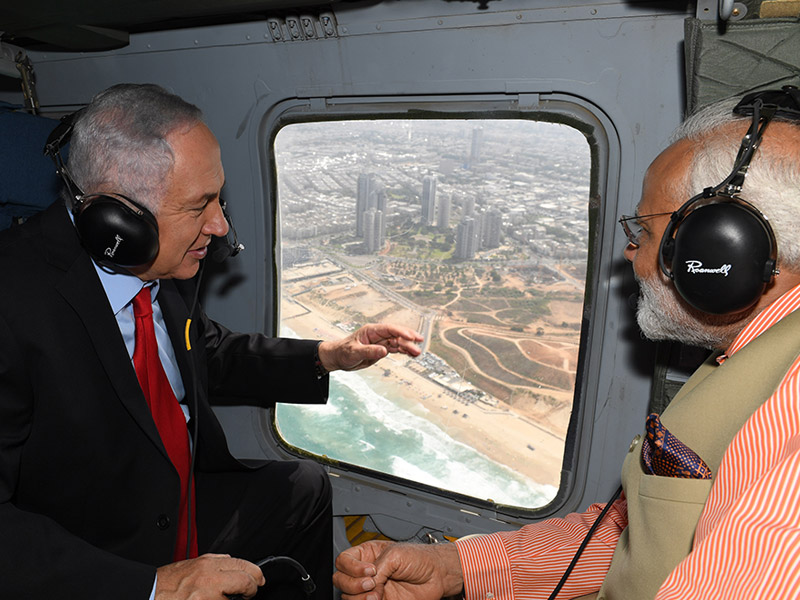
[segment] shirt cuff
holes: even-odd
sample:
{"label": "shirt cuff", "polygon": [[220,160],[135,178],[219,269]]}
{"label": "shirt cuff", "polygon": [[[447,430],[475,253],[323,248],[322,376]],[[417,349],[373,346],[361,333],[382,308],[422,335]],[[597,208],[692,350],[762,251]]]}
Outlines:
{"label": "shirt cuff", "polygon": [[455,542],[458,551],[463,573],[464,586],[463,595],[469,600],[512,600],[514,596],[509,558],[500,537],[496,534],[471,536]]}

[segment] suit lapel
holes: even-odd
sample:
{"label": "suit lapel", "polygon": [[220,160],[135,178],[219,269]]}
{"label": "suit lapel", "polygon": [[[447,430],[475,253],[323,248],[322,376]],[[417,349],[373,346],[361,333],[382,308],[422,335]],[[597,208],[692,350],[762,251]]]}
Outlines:
{"label": "suit lapel", "polygon": [[160,450],[168,458],[140,386],[114,316],[91,260],[82,248],[63,206],[57,203],[56,210],[49,209],[43,214],[48,261],[63,272],[63,277],[54,283],[57,290],[73,308],[81,320],[107,376],[123,405],[145,434]]}
{"label": "suit lapel", "polygon": [[[184,299],[178,291],[173,281],[169,280],[161,280],[158,299],[170,338],[181,375],[185,390],[185,401],[191,412],[194,408],[189,400],[197,394],[197,366],[190,363],[195,362],[191,352],[186,348],[186,321],[189,315],[189,309]],[[197,347],[196,326],[190,329],[190,344],[193,350]]]}

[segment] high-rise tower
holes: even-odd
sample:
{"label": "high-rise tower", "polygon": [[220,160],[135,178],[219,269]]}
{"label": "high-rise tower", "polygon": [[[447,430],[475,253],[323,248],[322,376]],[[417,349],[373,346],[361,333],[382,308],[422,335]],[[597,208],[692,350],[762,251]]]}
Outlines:
{"label": "high-rise tower", "polygon": [[483,136],[483,127],[475,127],[472,131],[472,135],[469,159],[468,163],[470,168],[472,168],[479,163],[482,148]]}
{"label": "high-rise tower", "polygon": [[442,230],[450,229],[450,220],[452,201],[452,196],[443,195],[440,198],[436,222],[438,228]]}
{"label": "high-rise tower", "polygon": [[423,185],[421,203],[421,220],[422,224],[430,226],[434,223],[436,202],[436,177],[428,175],[423,178]]}
{"label": "high-rise tower", "polygon": [[363,224],[363,215],[370,207],[374,208],[377,204],[377,182],[374,174],[370,173],[363,173],[358,176],[356,203],[356,237],[364,237]]}

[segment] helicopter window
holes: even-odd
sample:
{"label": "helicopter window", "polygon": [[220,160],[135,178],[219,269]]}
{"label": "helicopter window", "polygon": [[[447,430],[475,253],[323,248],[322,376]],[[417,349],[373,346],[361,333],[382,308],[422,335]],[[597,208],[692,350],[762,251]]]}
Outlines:
{"label": "helicopter window", "polygon": [[293,123],[282,127],[274,139],[281,266],[280,332],[283,336],[328,339],[344,336],[364,323],[384,321],[413,327],[424,336],[424,354],[415,359],[393,354],[367,370],[333,373],[329,401],[325,406],[278,405],[275,427],[286,444],[327,459],[500,504],[530,508],[545,506],[557,495],[576,382],[589,248],[589,202],[591,154],[585,135],[567,124],[520,119],[372,119]]}

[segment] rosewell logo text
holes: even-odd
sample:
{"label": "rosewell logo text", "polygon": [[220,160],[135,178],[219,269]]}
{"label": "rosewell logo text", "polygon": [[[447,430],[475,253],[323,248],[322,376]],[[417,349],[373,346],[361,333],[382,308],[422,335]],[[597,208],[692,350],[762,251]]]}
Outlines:
{"label": "rosewell logo text", "polygon": [[713,274],[723,274],[726,278],[733,265],[725,264],[717,268],[704,268],[702,261],[692,260],[686,261],[687,268],[687,272],[694,274],[704,273]]}
{"label": "rosewell logo text", "polygon": [[112,249],[112,247],[107,247],[104,252],[105,255],[111,258],[113,258],[120,244],[124,239],[118,235],[115,235],[115,244]]}

